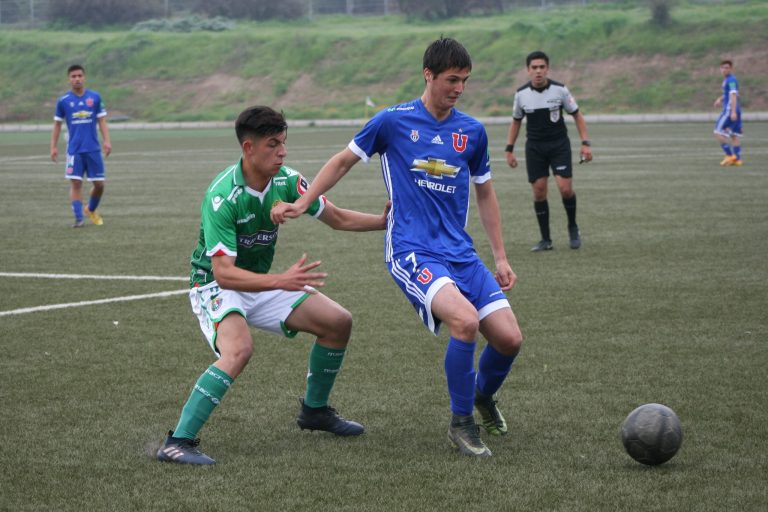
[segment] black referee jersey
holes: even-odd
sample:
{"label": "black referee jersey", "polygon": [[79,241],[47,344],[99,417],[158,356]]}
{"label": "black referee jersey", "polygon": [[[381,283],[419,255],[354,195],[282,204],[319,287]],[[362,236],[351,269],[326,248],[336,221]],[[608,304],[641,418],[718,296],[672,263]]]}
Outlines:
{"label": "black referee jersey", "polygon": [[563,110],[572,115],[578,111],[578,106],[574,98],[565,85],[549,79],[547,85],[541,89],[534,88],[530,81],[518,89],[514,97],[513,118],[520,121],[527,115],[527,138],[531,141],[553,141],[567,136],[567,129],[563,117]]}

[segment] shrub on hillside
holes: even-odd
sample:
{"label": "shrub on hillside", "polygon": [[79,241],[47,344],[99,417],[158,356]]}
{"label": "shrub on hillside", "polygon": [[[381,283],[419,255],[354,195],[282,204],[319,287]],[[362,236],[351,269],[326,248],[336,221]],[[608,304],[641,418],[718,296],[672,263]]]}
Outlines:
{"label": "shrub on hillside", "polygon": [[304,3],[299,0],[283,0],[276,2],[268,0],[195,0],[192,11],[212,16],[221,16],[234,19],[268,20],[273,19],[294,19],[305,15]]}
{"label": "shrub on hillside", "polygon": [[670,11],[674,0],[650,0],[651,14],[651,20],[652,24],[661,27],[667,27],[672,23]]}
{"label": "shrub on hillside", "polygon": [[153,19],[140,22],[133,26],[132,31],[143,32],[185,32],[208,31],[224,31],[234,29],[236,25],[235,21],[223,17],[203,18],[194,15],[183,18],[165,19]]}
{"label": "shrub on hillside", "polygon": [[131,23],[162,15],[162,3],[154,0],[135,0],[128,2],[121,0],[50,0],[50,15],[53,22],[62,22],[69,25],[77,26],[81,25],[98,26]]}
{"label": "shrub on hillside", "polygon": [[423,0],[419,2],[414,2],[410,0],[398,0],[398,6],[401,12],[405,15],[429,20],[453,18],[479,12],[485,14],[497,12],[502,12],[504,3],[500,0]]}

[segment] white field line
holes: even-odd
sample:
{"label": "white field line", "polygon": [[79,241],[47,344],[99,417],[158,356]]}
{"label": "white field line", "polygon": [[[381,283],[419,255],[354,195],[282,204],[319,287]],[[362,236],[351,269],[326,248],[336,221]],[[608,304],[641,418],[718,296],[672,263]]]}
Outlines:
{"label": "white field line", "polygon": [[188,294],[189,290],[185,289],[149,294],[135,295],[88,301],[58,304],[16,309],[17,310],[0,311],[0,317],[5,316],[16,315],[36,312],[87,306],[91,305],[147,299],[151,298],[166,297],[175,295]]}
{"label": "white field line", "polygon": [[[0,311],[0,317],[5,316],[16,315],[36,312],[87,306],[92,305],[165,297],[189,293],[187,289],[155,293],[118,297],[88,301],[48,305],[24,308],[14,310]],[[28,273],[0,272],[0,277],[42,278],[53,279],[85,279],[108,280],[153,281],[187,281],[189,278],[181,277],[146,276],[91,275],[71,274],[50,274]]]}
{"label": "white field line", "polygon": [[84,279],[107,280],[120,280],[143,281],[188,281],[189,277],[142,276],[118,275],[97,275],[75,274],[56,274],[34,273],[26,273],[0,272],[0,277],[40,278],[55,279]]}

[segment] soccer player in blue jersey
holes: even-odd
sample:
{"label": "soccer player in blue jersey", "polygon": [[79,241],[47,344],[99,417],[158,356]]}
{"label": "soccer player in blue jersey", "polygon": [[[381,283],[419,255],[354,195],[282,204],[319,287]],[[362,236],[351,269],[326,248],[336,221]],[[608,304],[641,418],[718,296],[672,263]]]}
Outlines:
{"label": "soccer player in blue jersey", "polygon": [[720,71],[723,77],[722,88],[722,95],[717,97],[714,103],[715,108],[722,106],[722,111],[716,122],[714,130],[715,137],[720,143],[726,157],[720,162],[720,166],[739,166],[743,165],[740,139],[742,135],[741,109],[740,107],[738,82],[732,71],[733,64],[731,60],[723,60],[720,65]]}
{"label": "soccer player in blue jersey", "polygon": [[[100,214],[96,212],[104,191],[105,170],[96,128],[97,123],[101,132],[104,155],[108,157],[112,149],[106,117],[107,111],[99,93],[85,88],[85,71],[81,65],[76,64],[68,67],[68,77],[71,87],[71,91],[57,99],[50,148],[50,154],[52,161],[56,162],[58,157],[58,141],[61,131],[62,122],[66,121],[69,137],[66,160],[66,177],[70,183],[70,199],[75,221],[73,228],[83,227],[83,214],[88,216],[95,225],[103,225],[103,220]],[[83,209],[81,188],[85,176],[93,185],[87,206]]]}
{"label": "soccer player in blue jersey", "polygon": [[[379,153],[383,178],[392,204],[385,237],[385,259],[392,277],[414,307],[425,325],[436,335],[441,325],[445,323],[450,334],[444,360],[452,414],[447,436],[463,455],[490,457],[491,452],[481,439],[473,414],[473,406],[477,408],[484,428],[493,435],[503,435],[509,430],[493,396],[506,378],[522,344],[522,335],[516,318],[504,293],[514,285],[516,276],[508,262],[502,238],[499,208],[492,182],[486,131],[481,123],[454,108],[470,77],[472,62],[467,50],[454,39],[442,38],[428,46],[423,59],[424,92],[420,98],[384,110],[373,117],[345,148],[323,166],[305,195],[294,203],[278,205],[272,209],[272,219],[277,222],[296,217],[305,211],[314,200],[334,185],[360,160],[368,161],[374,153]],[[486,268],[474,248],[472,240],[465,230],[470,199],[470,183],[474,185],[480,217],[492,250],[496,268],[495,276]],[[474,355],[479,332],[489,341],[480,355],[477,372],[474,366]]]}

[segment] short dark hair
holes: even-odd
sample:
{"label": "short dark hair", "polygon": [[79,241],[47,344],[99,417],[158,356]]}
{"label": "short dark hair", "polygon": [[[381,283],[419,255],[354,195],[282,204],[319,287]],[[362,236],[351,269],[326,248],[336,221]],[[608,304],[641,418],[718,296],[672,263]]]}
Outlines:
{"label": "short dark hair", "polygon": [[549,66],[549,57],[542,51],[538,50],[530,53],[526,58],[526,67],[530,67],[530,65],[533,60],[542,59],[546,62],[547,66]]}
{"label": "short dark hair", "polygon": [[278,112],[271,108],[266,106],[252,106],[240,113],[235,123],[235,129],[238,141],[241,145],[246,139],[254,137],[260,138],[272,136],[279,134],[287,130],[287,123],[282,112]]}
{"label": "short dark hair", "polygon": [[68,75],[74,71],[79,70],[85,73],[85,70],[83,66],[79,64],[74,64],[68,67],[67,74]]}
{"label": "short dark hair", "polygon": [[454,39],[441,37],[441,38],[431,43],[427,48],[423,57],[423,69],[428,69],[436,76],[448,69],[455,68],[472,70],[472,64],[471,58],[466,48]]}
{"label": "short dark hair", "polygon": [[720,65],[728,65],[731,67],[733,67],[733,63],[732,61],[728,59],[725,59],[721,61]]}

